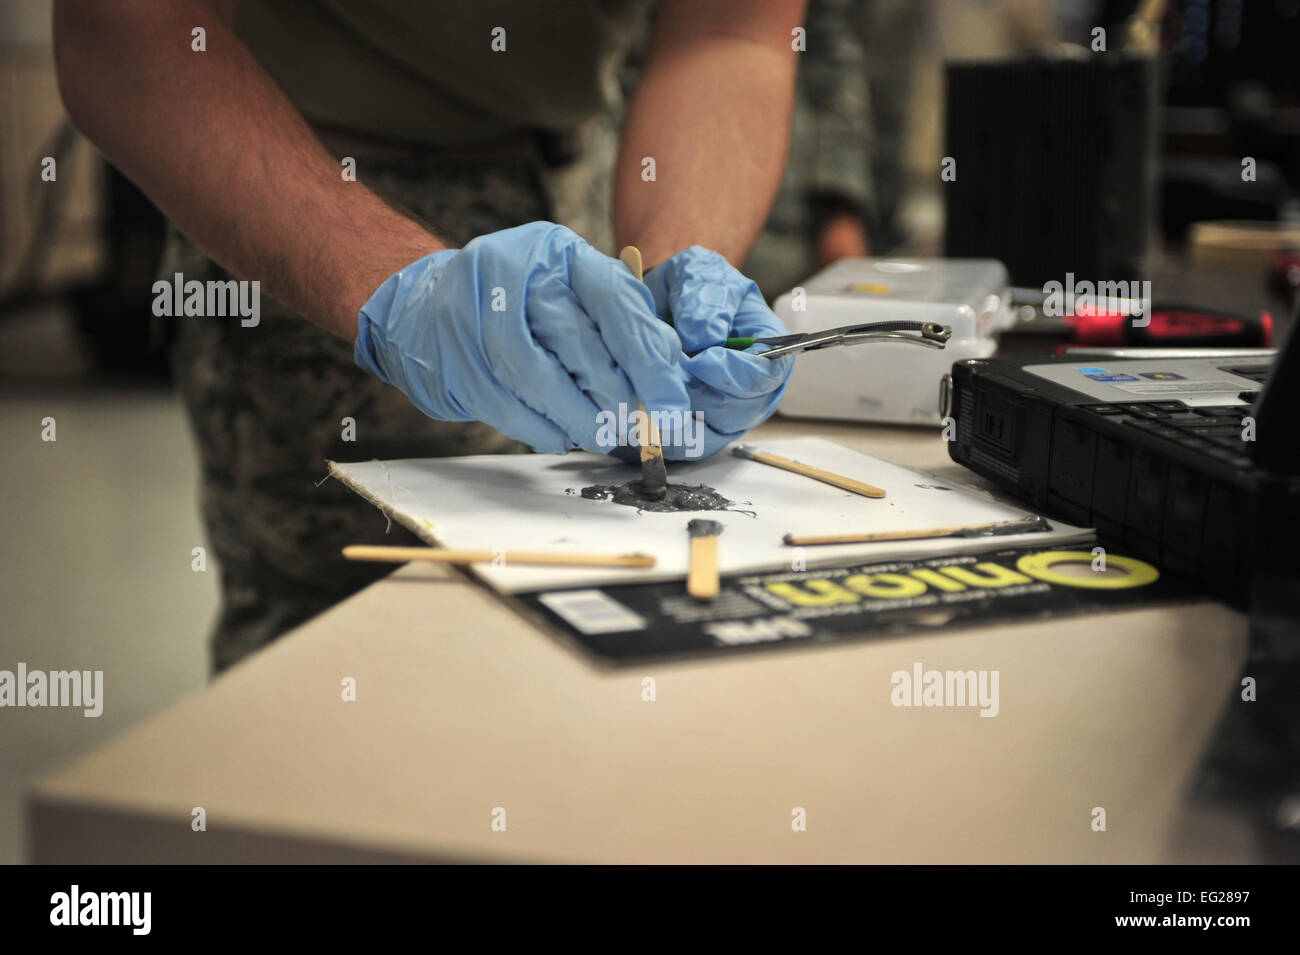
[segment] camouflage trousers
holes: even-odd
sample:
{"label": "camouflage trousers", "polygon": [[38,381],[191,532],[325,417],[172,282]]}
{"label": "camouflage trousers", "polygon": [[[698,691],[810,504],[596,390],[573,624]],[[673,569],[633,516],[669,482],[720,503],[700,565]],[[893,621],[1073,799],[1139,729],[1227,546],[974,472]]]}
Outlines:
{"label": "camouflage trousers", "polygon": [[[242,328],[238,318],[179,318],[173,357],[176,380],[192,426],[201,462],[201,508],[211,547],[220,565],[221,607],[210,642],[214,672],[223,669],[392,570],[391,566],[343,561],[339,549],[349,543],[415,544],[414,535],[388,521],[375,507],[327,477],[327,458],[341,461],[527,451],[524,447],[483,424],[437,422],[422,415],[402,393],[355,367],[350,346],[275,303],[263,300],[259,325]],[[551,216],[538,164],[529,159],[481,161],[419,158],[380,165],[358,162],[358,177],[370,188],[425,223],[446,240],[460,245],[475,236]],[[205,281],[232,278],[172,229],[161,274]]]}

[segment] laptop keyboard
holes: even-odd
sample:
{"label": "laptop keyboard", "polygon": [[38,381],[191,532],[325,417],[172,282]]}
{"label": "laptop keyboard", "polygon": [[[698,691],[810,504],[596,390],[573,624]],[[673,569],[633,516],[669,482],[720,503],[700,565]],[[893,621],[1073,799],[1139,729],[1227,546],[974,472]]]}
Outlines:
{"label": "laptop keyboard", "polygon": [[1243,419],[1251,411],[1248,405],[1190,407],[1179,401],[1094,404],[1077,406],[1105,416],[1113,417],[1125,425],[1236,466],[1249,467],[1252,463],[1245,453],[1247,445],[1242,439]]}

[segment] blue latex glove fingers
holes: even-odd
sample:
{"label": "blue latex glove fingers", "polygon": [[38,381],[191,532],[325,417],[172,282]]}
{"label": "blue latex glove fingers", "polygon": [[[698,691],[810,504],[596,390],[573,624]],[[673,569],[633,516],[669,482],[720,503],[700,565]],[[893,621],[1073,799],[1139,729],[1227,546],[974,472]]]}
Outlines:
{"label": "blue latex glove fingers", "polygon": [[[619,447],[616,441],[625,437],[634,445],[638,437],[635,415],[638,402],[644,403],[660,423],[660,438],[665,444],[682,443],[682,423],[689,412],[690,400],[677,362],[681,355],[676,334],[654,314],[651,294],[620,261],[609,258],[583,243],[571,249],[571,292],[588,322],[573,324],[567,312],[546,307],[529,312],[531,323],[538,338],[566,356],[571,373],[603,413],[603,423],[596,436],[597,447],[583,446],[635,461],[638,452]],[[572,361],[573,355],[581,355],[582,361]]]}
{"label": "blue latex glove fingers", "polygon": [[605,347],[630,381],[636,396],[649,410],[685,413],[689,408],[689,398],[676,366],[681,356],[679,341],[673,330],[657,317],[651,292],[622,262],[603,255],[586,244],[574,250],[573,287],[586,312],[593,320]]}
{"label": "blue latex glove fingers", "polygon": [[[602,436],[591,434],[591,426],[602,410],[611,409],[616,412],[620,404],[635,409],[636,398],[631,381],[606,349],[595,323],[587,314],[571,289],[565,286],[553,294],[539,297],[529,306],[529,324],[538,345],[554,355],[564,355],[563,363],[572,383],[587,399],[586,420],[577,422],[584,427],[572,431],[575,444],[587,451],[608,452],[613,448],[601,445]],[[569,357],[570,352],[583,356],[580,362]]]}
{"label": "blue latex glove fingers", "polygon": [[[613,452],[617,445],[610,442],[611,425],[617,433],[619,421],[634,413],[639,398],[652,408],[687,408],[689,399],[673,364],[678,355],[675,335],[653,315],[650,295],[622,264],[578,240],[566,249],[570,268],[563,284],[544,295],[535,294],[529,300],[529,324],[540,345],[560,356],[574,380],[594,407],[588,420],[589,437],[578,443],[587,450]],[[596,430],[596,412],[605,412],[604,426]],[[633,381],[642,381],[645,394],[639,394]]]}
{"label": "blue latex glove fingers", "polygon": [[525,306],[533,273],[555,267],[555,263],[531,261],[529,257],[532,236],[552,225],[536,224],[483,237],[463,250],[445,250],[415,261],[385,281],[359,311],[354,357],[358,365],[403,391],[420,410],[438,420],[480,420],[542,452],[563,453],[579,445],[573,434],[589,432],[595,408],[556,358],[538,347],[527,330]]}
{"label": "blue latex glove fingers", "polygon": [[578,446],[596,411],[556,357],[538,346],[528,328],[526,306],[536,274],[557,265],[534,260],[527,231],[538,231],[536,223],[478,238],[446,260],[439,272],[429,275],[420,292],[387,313],[388,325],[406,332],[400,343],[401,363],[411,370],[401,388],[422,410],[434,417],[483,421],[540,452],[564,453]]}
{"label": "blue latex glove fingers", "polygon": [[717,253],[697,246],[682,251],[651,271],[647,279],[660,314],[670,314],[686,355],[679,361],[694,409],[703,413],[706,428],[704,454],[711,454],[765,420],[776,408],[794,366],[793,356],[770,360],[748,352],[723,347],[726,338],[736,336],[768,337],[786,334],[784,326],[764,302],[758,288]]}
{"label": "blue latex glove fingers", "polygon": [[[442,366],[448,355],[480,354],[475,324],[444,322],[440,307],[449,284],[456,284],[448,274],[451,265],[462,254],[455,250],[444,250],[419,259],[388,278],[360,309],[354,359],[360,367],[402,391],[422,412],[438,420],[458,421],[485,420],[509,436],[525,441],[537,450],[561,453],[572,446],[564,431],[505,392],[457,389],[454,375]],[[464,313],[477,315],[477,299],[470,299]]]}
{"label": "blue latex glove fingers", "polygon": [[[549,441],[544,448],[524,437],[535,449],[560,453],[579,446],[594,451],[599,406],[582,386],[582,379],[593,380],[597,393],[618,385],[617,369],[602,351],[585,352],[573,333],[590,323],[569,287],[570,246],[586,244],[571,231],[548,223],[535,223],[472,240],[448,270],[448,291],[452,301],[479,299],[478,321],[458,326],[478,330],[481,337],[481,363],[490,371],[492,387],[479,389],[477,416],[511,435],[510,427],[534,428],[538,415],[559,429],[566,437],[562,448]],[[515,426],[509,398],[532,413]],[[503,416],[504,426],[486,415],[488,408]],[[555,336],[553,327],[566,328],[568,335]],[[473,348],[473,339],[463,342],[462,349]]]}
{"label": "blue latex glove fingers", "polygon": [[562,453],[576,447],[609,451],[609,414],[632,413],[638,393],[650,408],[688,409],[687,387],[675,363],[680,355],[675,334],[655,318],[651,296],[620,262],[596,252],[571,230],[541,221],[477,238],[460,251],[446,250],[414,262],[386,280],[359,311],[355,359],[359,365],[402,390],[425,414],[444,420],[481,420],[543,452]]}

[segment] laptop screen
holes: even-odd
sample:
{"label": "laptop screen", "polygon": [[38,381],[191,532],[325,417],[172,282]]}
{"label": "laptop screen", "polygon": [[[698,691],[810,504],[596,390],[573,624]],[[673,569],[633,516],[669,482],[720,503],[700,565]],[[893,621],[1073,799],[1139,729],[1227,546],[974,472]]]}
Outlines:
{"label": "laptop screen", "polygon": [[1300,475],[1300,331],[1300,299],[1298,299],[1286,332],[1286,337],[1266,381],[1261,384],[1258,396],[1253,404],[1252,414],[1256,421],[1256,441],[1248,453],[1257,466],[1278,474],[1290,476]]}

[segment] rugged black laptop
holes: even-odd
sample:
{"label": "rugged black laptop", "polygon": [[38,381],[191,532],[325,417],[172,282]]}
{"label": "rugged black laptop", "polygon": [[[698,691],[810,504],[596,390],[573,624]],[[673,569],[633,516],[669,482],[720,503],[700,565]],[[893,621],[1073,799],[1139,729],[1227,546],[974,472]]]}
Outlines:
{"label": "rugged black laptop", "polygon": [[974,359],[955,364],[945,388],[946,413],[955,418],[955,438],[949,444],[951,458],[1001,485],[1049,516],[1097,529],[1100,542],[1199,581],[1208,592],[1243,607],[1249,603],[1250,585],[1261,562],[1285,558],[1300,547],[1300,336],[1296,322],[1281,352],[1257,358],[1232,357],[1087,359],[1076,357]]}

